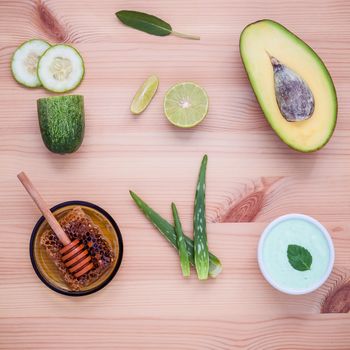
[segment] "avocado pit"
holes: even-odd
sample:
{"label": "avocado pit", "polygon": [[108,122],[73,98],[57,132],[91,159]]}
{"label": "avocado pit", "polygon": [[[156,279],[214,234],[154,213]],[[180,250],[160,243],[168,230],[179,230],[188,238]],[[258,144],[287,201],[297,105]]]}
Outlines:
{"label": "avocado pit", "polygon": [[274,74],[274,85],[276,98],[281,114],[287,121],[292,122],[304,121],[310,118],[314,111],[315,102],[314,101],[314,97],[307,83],[295,72],[286,66],[279,62],[276,58],[269,55]]}

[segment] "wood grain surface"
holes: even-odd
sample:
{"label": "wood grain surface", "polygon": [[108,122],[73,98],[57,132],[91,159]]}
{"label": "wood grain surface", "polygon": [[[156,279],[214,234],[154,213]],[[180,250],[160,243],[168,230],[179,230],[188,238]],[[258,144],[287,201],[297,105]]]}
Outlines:
{"label": "wood grain surface", "polygon": [[[276,349],[350,349],[350,141],[350,2],[346,0],[201,0],[118,0],[62,0],[58,1],[0,0],[0,326],[0,349]],[[270,129],[257,104],[240,60],[238,43],[240,33],[247,24],[262,18],[270,18],[280,22],[301,37],[317,51],[327,64],[336,85],[339,103],[338,123],[334,136],[324,149],[314,154],[299,154],[286,147]],[[123,264],[116,278],[103,290],[87,297],[71,298],[59,295],[46,288],[32,270],[28,252],[30,233],[40,214],[17,181],[16,174],[25,169],[50,204],[76,199],[93,202],[103,207],[116,219],[122,231],[125,247]],[[86,118],[86,133],[83,145],[76,154],[63,156],[55,155],[45,149],[38,129],[36,99],[50,94],[41,89],[25,89],[16,84],[11,75],[9,65],[12,53],[20,43],[34,37],[59,42],[73,43],[83,55],[86,65],[86,79],[75,92],[85,96]],[[261,276],[256,261],[257,241],[266,224],[278,216],[291,212],[298,212],[314,216],[330,230],[336,249],[335,269],[326,284],[317,291],[305,296],[286,296],[272,289]],[[128,193],[131,188],[170,220],[170,201],[177,203],[186,232],[191,232],[194,191],[200,162],[204,152],[209,155],[207,186],[208,237],[211,250],[222,260],[224,270],[217,279],[201,283],[193,276],[187,281],[181,277],[177,254],[151,226],[134,205]],[[190,130],[179,130],[169,124],[161,111],[164,92],[176,82],[189,80],[201,84],[210,95],[210,112],[202,125]],[[116,20],[114,13],[121,9],[133,9],[152,13],[169,21],[176,30],[201,35],[201,40],[197,42],[171,37],[157,38],[129,29]],[[137,118],[129,113],[129,104],[137,88],[150,73],[160,77],[159,91],[147,111]]]}

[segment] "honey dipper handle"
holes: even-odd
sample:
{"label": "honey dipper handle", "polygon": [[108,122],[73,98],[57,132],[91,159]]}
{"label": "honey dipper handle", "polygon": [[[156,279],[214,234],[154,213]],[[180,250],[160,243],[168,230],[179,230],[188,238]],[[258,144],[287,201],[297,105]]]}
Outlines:
{"label": "honey dipper handle", "polygon": [[41,196],[30,180],[24,172],[20,172],[17,176],[20,181],[27,191],[49,224],[49,225],[64,246],[72,242],[71,241],[58,222],[50,210],[47,204]]}

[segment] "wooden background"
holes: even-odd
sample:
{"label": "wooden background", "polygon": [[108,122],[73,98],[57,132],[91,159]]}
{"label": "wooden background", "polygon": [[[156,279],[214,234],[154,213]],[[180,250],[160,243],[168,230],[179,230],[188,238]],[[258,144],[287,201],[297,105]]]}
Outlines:
{"label": "wooden background", "polygon": [[[22,0],[0,0],[0,336],[0,349],[257,349],[350,349],[350,162],[350,2],[346,0],[145,0],[141,1],[83,0],[30,1]],[[325,61],[334,79],[339,99],[339,120],[334,136],[324,150],[308,155],[296,153],[280,142],[265,121],[252,93],[239,57],[239,35],[245,25],[262,18],[270,18],[282,23],[312,46]],[[21,170],[27,171],[51,205],[74,199],[91,201],[103,207],[115,217],[123,233],[125,248],[123,264],[116,278],[103,290],[89,297],[71,298],[53,293],[41,283],[32,269],[28,252],[29,236],[39,214],[15,176]],[[19,43],[34,37],[43,38],[50,41],[71,43],[79,49],[86,62],[85,82],[74,92],[85,95],[87,129],[83,146],[76,154],[65,156],[51,154],[42,144],[37,122],[36,99],[48,95],[43,89],[23,89],[12,79],[9,67],[11,55]],[[261,276],[256,261],[257,240],[265,225],[277,216],[292,212],[308,214],[320,220],[331,232],[336,248],[335,269],[326,285],[308,296],[286,296],[272,289]],[[176,253],[142,216],[129,197],[128,190],[132,189],[166,217],[170,218],[170,201],[176,201],[187,232],[191,232],[191,221],[195,184],[201,159],[204,153],[209,154],[207,194],[208,231],[210,248],[221,259],[224,269],[219,278],[201,283],[193,276],[187,281],[181,277]],[[210,112],[203,124],[191,130],[179,130],[169,124],[162,113],[162,101],[165,91],[174,83],[187,80],[194,81],[205,87],[210,97]],[[202,35],[198,43],[173,37],[157,38],[126,28],[115,19],[114,12],[121,9],[135,9],[155,14],[169,21],[176,30]],[[160,88],[153,102],[143,115],[134,118],[129,111],[129,104],[138,86],[150,73],[160,76]]]}

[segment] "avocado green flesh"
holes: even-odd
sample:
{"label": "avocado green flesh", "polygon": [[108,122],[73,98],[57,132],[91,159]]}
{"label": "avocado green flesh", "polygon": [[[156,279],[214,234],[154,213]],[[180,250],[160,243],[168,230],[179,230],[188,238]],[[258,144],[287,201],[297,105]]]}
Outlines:
{"label": "avocado green flesh", "polygon": [[[335,128],[337,117],[337,100],[335,88],[328,70],[317,54],[304,42],[280,24],[270,20],[262,20],[249,25],[243,30],[240,40],[240,51],[243,62],[255,95],[267,120],[273,129],[283,142],[295,150],[303,152],[311,152],[322,148],[330,139]],[[273,69],[269,55],[274,57],[286,66],[294,71],[305,81],[312,91],[315,101],[315,108],[311,118],[303,121],[288,122],[281,113],[278,106],[274,89],[274,80]]]}
{"label": "avocado green flesh", "polygon": [[84,106],[84,100],[82,95],[69,95],[65,96],[60,96],[37,99],[37,105],[39,122],[42,138],[47,148],[52,152],[62,154],[75,152],[81,145],[83,140],[85,127]]}

